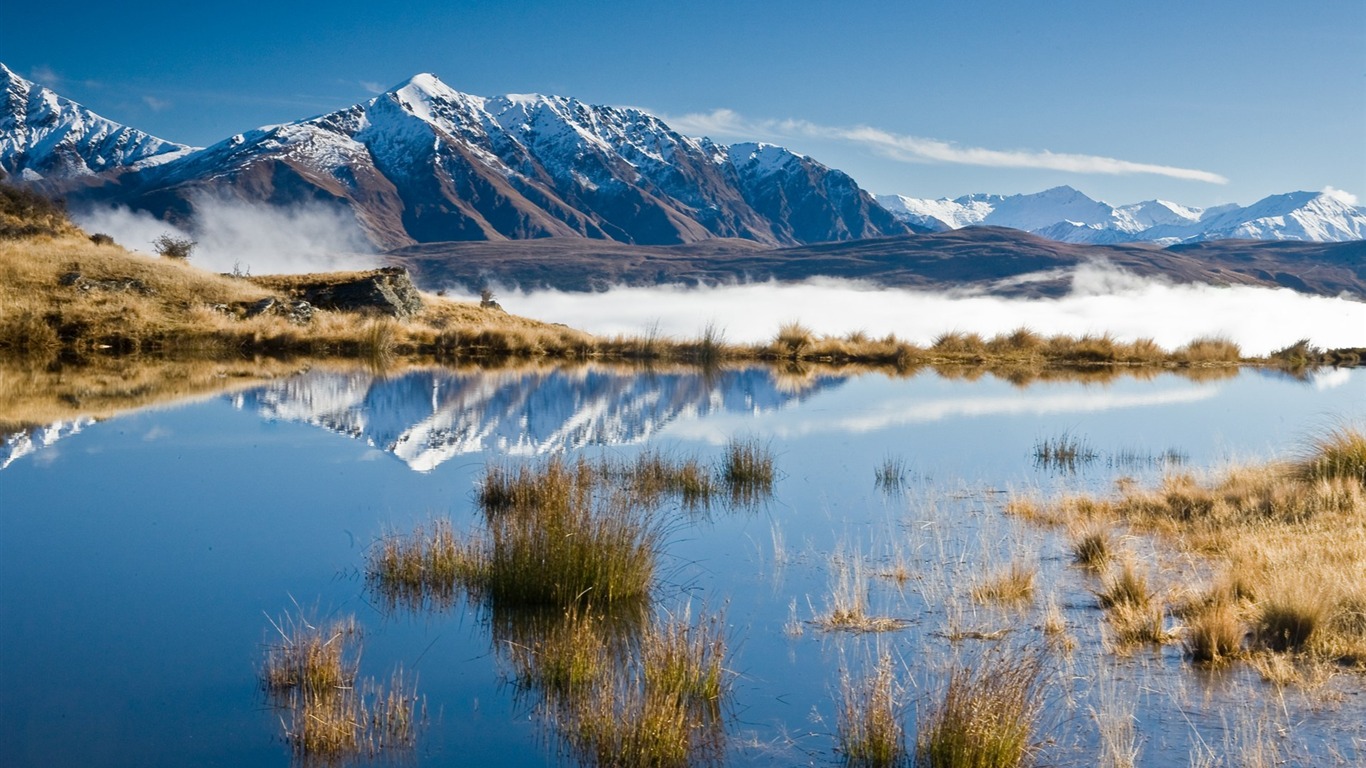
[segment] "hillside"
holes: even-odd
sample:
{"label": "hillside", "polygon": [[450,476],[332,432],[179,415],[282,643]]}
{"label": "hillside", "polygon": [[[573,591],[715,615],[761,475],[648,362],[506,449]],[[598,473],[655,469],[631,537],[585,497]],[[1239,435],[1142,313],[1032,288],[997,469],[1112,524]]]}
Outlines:
{"label": "hillside", "polygon": [[749,242],[719,241],[680,247],[645,247],[567,239],[552,239],[515,243],[440,243],[398,249],[388,259],[411,270],[417,282],[430,290],[457,285],[476,287],[491,282],[528,288],[553,287],[565,290],[599,290],[613,285],[780,280],[793,281],[818,276],[868,280],[882,285],[930,290],[977,290],[1005,296],[1059,296],[1069,291],[1073,270],[1084,265],[1112,265],[1138,276],[1193,283],[1278,286],[1316,295],[1366,297],[1366,241],[1333,244],[1223,240],[1165,248],[1148,245],[1091,246],[1061,243],[1008,228],[975,227],[945,232],[786,248],[765,248]]}

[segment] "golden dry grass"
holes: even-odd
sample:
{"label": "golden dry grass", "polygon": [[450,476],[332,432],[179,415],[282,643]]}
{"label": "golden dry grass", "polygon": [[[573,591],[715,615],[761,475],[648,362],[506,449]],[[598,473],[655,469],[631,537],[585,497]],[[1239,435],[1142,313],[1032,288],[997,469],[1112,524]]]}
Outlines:
{"label": "golden dry grass", "polygon": [[930,702],[919,718],[914,763],[921,768],[1011,768],[1027,765],[1036,751],[1036,727],[1043,706],[1042,689],[1045,656],[1036,651],[992,650],[975,662],[954,666],[938,698]]}
{"label": "golden dry grass", "polygon": [[1034,596],[1037,568],[1033,565],[1021,562],[1013,562],[1008,566],[992,573],[984,580],[973,587],[971,591],[972,598],[978,602],[989,603],[1021,604],[1031,602]]}
{"label": "golden dry grass", "polygon": [[[244,353],[379,358],[390,356],[448,361],[546,357],[573,361],[593,359],[670,361],[712,366],[728,362],[757,361],[870,367],[907,374],[929,365],[946,374],[975,377],[987,372],[1017,383],[1058,378],[1099,380],[1171,369],[1193,377],[1232,375],[1242,361],[1238,347],[1223,339],[1201,339],[1168,353],[1146,338],[1126,343],[1109,336],[1046,337],[1024,328],[988,339],[974,333],[948,332],[925,348],[890,335],[876,339],[859,330],[842,336],[820,336],[796,320],[784,324],[768,344],[733,344],[714,326],[691,340],[670,339],[648,328],[641,337],[598,338],[571,328],[510,315],[500,309],[424,295],[425,307],[414,317],[399,321],[363,313],[317,310],[306,323],[271,313],[252,315],[246,307],[268,297],[284,302],[303,282],[334,281],[363,274],[234,277],[205,272],[184,261],[129,252],[114,244],[98,244],[64,220],[61,227],[40,227],[43,232],[0,241],[0,358],[22,358],[138,352],[220,358]],[[82,282],[63,285],[62,276],[79,272]],[[1283,358],[1260,362],[1288,366]]]}
{"label": "golden dry grass", "polygon": [[841,699],[837,723],[837,740],[845,765],[860,768],[889,768],[903,764],[908,756],[903,722],[906,708],[905,685],[898,679],[891,655],[883,651],[879,656],[873,670],[857,680],[846,669],[840,672]]}
{"label": "golden dry grass", "polygon": [[[1296,459],[1259,466],[1236,467],[1203,478],[1189,472],[1171,473],[1155,488],[1124,487],[1117,498],[1070,497],[1028,512],[1049,521],[1120,521],[1209,559],[1215,567],[1215,582],[1224,586],[1185,611],[1184,643],[1192,660],[1214,662],[1254,651],[1283,656],[1289,661],[1261,663],[1269,669],[1328,659],[1341,667],[1366,671],[1366,488],[1355,458],[1366,441],[1361,427],[1341,426],[1310,443]],[[1120,619],[1125,635],[1156,636],[1161,623],[1154,608],[1141,609],[1141,595],[1153,593],[1137,571],[1124,567],[1112,574],[1099,593],[1104,604],[1130,607]]]}

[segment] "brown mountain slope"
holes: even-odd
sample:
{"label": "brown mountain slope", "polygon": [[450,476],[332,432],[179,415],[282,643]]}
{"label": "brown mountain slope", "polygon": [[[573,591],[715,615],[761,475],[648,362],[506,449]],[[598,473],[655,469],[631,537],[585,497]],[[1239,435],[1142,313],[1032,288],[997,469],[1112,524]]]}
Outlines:
{"label": "brown mountain slope", "polygon": [[1184,283],[1278,286],[1318,295],[1366,297],[1366,242],[1333,243],[1218,241],[1164,249],[1146,245],[1094,246],[1060,243],[1011,229],[978,227],[940,233],[879,238],[787,248],[768,248],[748,241],[716,240],[682,246],[652,247],[559,238],[520,242],[430,243],[391,251],[389,259],[410,269],[420,285],[431,289],[453,285],[478,286],[488,282],[527,287],[552,287],[568,290],[596,290],[619,284],[642,285],[683,282],[792,281],[818,276],[867,280],[889,286],[935,290],[978,290],[1009,296],[1059,296],[1069,291],[1072,271],[1083,265],[1112,265],[1133,274]]}

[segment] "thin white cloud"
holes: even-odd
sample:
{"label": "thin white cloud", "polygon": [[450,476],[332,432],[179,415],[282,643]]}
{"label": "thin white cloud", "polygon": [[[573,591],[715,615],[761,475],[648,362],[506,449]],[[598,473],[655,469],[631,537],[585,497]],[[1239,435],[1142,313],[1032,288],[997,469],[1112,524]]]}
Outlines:
{"label": "thin white cloud", "polygon": [[58,88],[65,79],[49,66],[45,65],[39,65],[34,67],[30,71],[30,75],[33,81],[49,88]]}
{"label": "thin white cloud", "polygon": [[367,81],[363,80],[358,82],[361,88],[369,93],[377,95],[383,93],[385,89],[380,83],[372,81]]}
{"label": "thin white cloud", "polygon": [[779,139],[806,138],[840,141],[861,146],[888,158],[904,162],[933,162],[1003,168],[1040,169],[1092,174],[1117,175],[1147,174],[1218,184],[1228,183],[1227,177],[1207,171],[1165,165],[1137,162],[1102,156],[1054,152],[1047,150],[1001,150],[961,146],[951,142],[895,133],[867,126],[842,127],[821,125],[804,120],[749,119],[730,109],[718,109],[708,113],[697,113],[662,118],[672,127],[686,134],[754,139],[760,137]]}
{"label": "thin white cloud", "polygon": [[147,106],[155,112],[159,112],[171,107],[172,103],[168,100],[164,100],[150,95],[144,95],[142,100]]}
{"label": "thin white cloud", "polygon": [[1325,187],[1322,191],[1323,194],[1335,198],[1348,205],[1353,206],[1360,205],[1358,196],[1344,190],[1338,189],[1330,185]]}

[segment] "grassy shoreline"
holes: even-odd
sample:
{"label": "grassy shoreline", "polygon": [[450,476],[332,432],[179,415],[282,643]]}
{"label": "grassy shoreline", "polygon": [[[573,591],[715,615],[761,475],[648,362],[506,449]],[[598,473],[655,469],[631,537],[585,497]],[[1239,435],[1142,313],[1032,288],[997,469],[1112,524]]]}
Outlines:
{"label": "grassy shoreline", "polygon": [[[781,326],[769,343],[729,344],[718,331],[708,330],[697,339],[675,339],[657,335],[599,337],[564,326],[511,315],[499,309],[423,294],[423,308],[405,320],[370,311],[314,311],[304,319],[276,312],[252,314],[251,307],[269,299],[285,307],[292,299],[290,287],[305,279],[295,276],[239,277],[209,273],[187,263],[130,252],[115,245],[94,243],[77,230],[52,235],[0,241],[0,360],[81,361],[92,357],[130,354],[209,360],[239,359],[245,356],[392,359],[446,363],[541,359],[569,362],[610,361],[708,365],[749,363],[870,367],[902,372],[926,366],[977,368],[1001,372],[1006,378],[1036,378],[1052,372],[1155,370],[1208,370],[1256,364],[1297,370],[1323,364],[1358,365],[1364,350],[1321,351],[1304,342],[1265,358],[1249,358],[1231,341],[1216,338],[1198,339],[1175,350],[1164,350],[1149,339],[1123,343],[1108,335],[1046,337],[1024,328],[990,338],[962,332],[944,333],[930,345],[918,345],[889,335],[878,339],[857,331],[841,337],[819,336],[795,321]],[[307,276],[316,283],[356,277],[357,273]]]}

